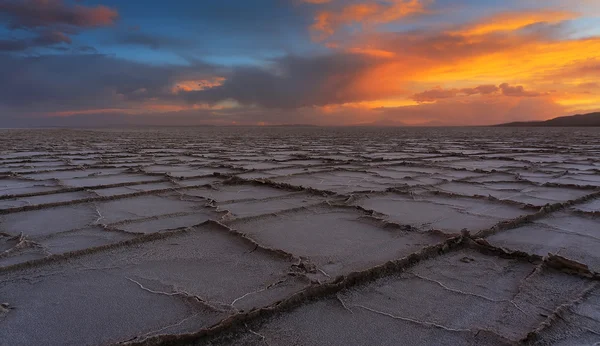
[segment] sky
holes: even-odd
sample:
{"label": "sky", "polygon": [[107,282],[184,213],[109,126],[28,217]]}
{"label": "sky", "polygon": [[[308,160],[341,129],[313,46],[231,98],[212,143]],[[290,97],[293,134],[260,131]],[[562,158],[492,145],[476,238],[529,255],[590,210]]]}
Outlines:
{"label": "sky", "polygon": [[600,110],[600,0],[185,0],[171,1],[149,0],[0,0],[0,127],[140,125],[266,125],[289,124],[342,125],[410,125],[417,126],[484,125],[513,121],[538,120]]}

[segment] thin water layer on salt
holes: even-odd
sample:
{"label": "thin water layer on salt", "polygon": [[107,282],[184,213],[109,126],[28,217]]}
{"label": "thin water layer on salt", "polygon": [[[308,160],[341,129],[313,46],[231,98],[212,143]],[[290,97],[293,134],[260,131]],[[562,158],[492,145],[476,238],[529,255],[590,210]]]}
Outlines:
{"label": "thin water layer on salt", "polygon": [[588,265],[592,270],[600,272],[600,254],[598,250],[600,246],[600,219],[561,212],[522,226],[517,228],[497,233],[486,239],[493,245],[545,256],[550,252]]}
{"label": "thin water layer on salt", "polygon": [[378,227],[375,221],[361,218],[361,213],[352,209],[327,208],[323,206],[312,206],[303,210],[284,212],[274,215],[231,222],[231,227],[246,234],[263,246],[282,249],[297,256],[306,257],[320,269],[332,277],[364,269],[395,259],[401,258],[421,248],[443,241],[442,237],[436,235],[407,231],[395,228],[385,229]]}
{"label": "thin water layer on salt", "polygon": [[399,224],[412,226],[422,230],[439,230],[449,233],[457,233],[464,229],[474,232],[492,227],[500,222],[509,220],[532,213],[518,207],[481,200],[473,199],[413,194],[408,196],[390,193],[383,195],[376,195],[361,199],[356,204],[368,210],[372,210],[383,215],[385,219]]}

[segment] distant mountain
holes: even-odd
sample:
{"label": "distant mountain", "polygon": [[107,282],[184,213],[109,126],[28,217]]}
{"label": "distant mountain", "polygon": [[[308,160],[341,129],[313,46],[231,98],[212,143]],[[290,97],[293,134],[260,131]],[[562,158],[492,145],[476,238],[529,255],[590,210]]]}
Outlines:
{"label": "distant mountain", "polygon": [[503,127],[566,127],[589,126],[600,126],[600,112],[594,112],[596,113],[580,114],[571,116],[567,116],[559,117],[544,121],[515,122],[508,123],[496,125],[494,126]]}

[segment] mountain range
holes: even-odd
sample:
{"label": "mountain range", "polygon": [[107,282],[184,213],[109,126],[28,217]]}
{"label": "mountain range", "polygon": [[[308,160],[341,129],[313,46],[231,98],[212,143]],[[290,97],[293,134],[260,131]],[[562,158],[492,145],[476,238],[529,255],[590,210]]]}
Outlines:
{"label": "mountain range", "polygon": [[535,121],[517,122],[513,122],[496,125],[494,126],[501,127],[571,127],[594,126],[600,126],[600,112],[593,112],[595,113],[580,114],[568,116],[559,117],[544,121]]}

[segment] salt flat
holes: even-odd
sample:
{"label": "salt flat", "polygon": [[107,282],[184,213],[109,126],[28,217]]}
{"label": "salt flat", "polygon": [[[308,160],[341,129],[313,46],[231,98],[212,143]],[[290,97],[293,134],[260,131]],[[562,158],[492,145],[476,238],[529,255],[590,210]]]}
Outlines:
{"label": "salt flat", "polygon": [[600,131],[596,129],[568,129],[444,128],[200,128],[78,129],[0,130],[0,345],[128,344],[267,345],[429,344],[446,345],[575,345],[600,343]]}

